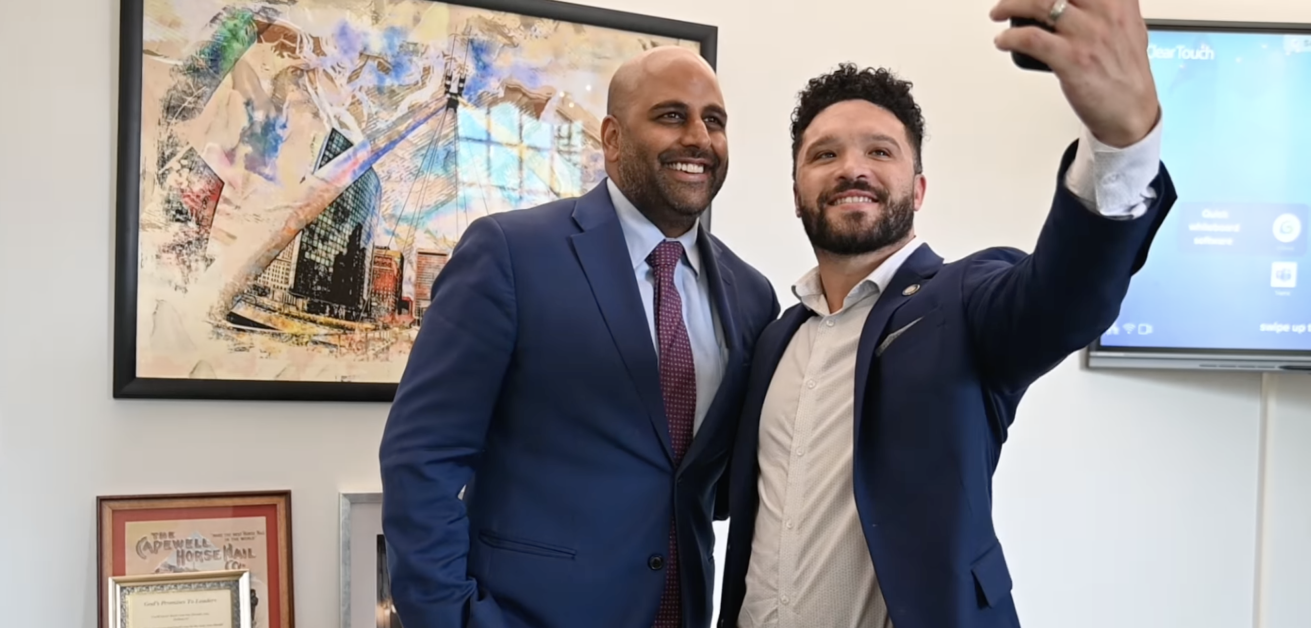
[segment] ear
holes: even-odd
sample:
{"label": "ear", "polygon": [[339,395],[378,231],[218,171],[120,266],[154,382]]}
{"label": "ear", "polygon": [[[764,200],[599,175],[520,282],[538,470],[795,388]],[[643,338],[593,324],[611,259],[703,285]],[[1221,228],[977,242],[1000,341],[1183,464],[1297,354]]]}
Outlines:
{"label": "ear", "polygon": [[794,199],[794,210],[796,218],[802,216],[801,207],[802,206],[799,192],[797,185],[794,180],[792,188]]}
{"label": "ear", "polygon": [[601,139],[604,156],[607,162],[616,162],[620,153],[621,137],[621,129],[618,121],[613,115],[608,115],[602,120],[601,127]]}
{"label": "ear", "polygon": [[927,181],[925,175],[921,174],[917,174],[915,177],[913,192],[914,190],[914,207],[915,211],[919,211],[924,201],[926,191]]}

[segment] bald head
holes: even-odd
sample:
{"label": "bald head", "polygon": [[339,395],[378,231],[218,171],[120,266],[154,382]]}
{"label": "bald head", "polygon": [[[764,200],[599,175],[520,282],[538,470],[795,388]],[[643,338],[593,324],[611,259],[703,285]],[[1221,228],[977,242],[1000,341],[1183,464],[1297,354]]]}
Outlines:
{"label": "bald head", "polygon": [[728,165],[727,114],[718,81],[709,63],[693,51],[675,46],[663,46],[648,50],[624,62],[609,83],[607,113],[600,128],[607,175],[636,207],[671,238],[686,232],[714,198],[725,180]]}
{"label": "bald head", "polygon": [[625,61],[615,72],[609,85],[607,97],[607,115],[619,116],[633,104],[635,93],[647,82],[656,78],[679,80],[708,80],[717,86],[717,78],[713,69],[703,57],[689,49],[670,44],[649,49]]}

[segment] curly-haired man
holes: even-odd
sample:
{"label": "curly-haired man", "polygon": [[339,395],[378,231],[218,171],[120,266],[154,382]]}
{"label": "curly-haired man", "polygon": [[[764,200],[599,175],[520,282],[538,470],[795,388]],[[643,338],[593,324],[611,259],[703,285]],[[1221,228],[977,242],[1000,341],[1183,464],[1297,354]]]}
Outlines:
{"label": "curly-haired man", "polygon": [[1001,0],[992,18],[1045,17],[1055,24],[1054,32],[1028,27],[1006,29],[996,42],[999,49],[1029,54],[1050,66],[1087,132],[1066,150],[1046,224],[1031,255],[1009,248],[990,248],[947,264],[914,234],[914,218],[927,189],[921,152],[926,123],[907,83],[884,69],[861,69],[846,63],[802,89],[792,123],[795,206],[818,263],[792,287],[800,302],[786,311],[759,339],[730,473],[730,526],[720,625],[744,628],[998,628],[1019,626],[1008,568],[991,519],[992,475],[1021,397],[1032,383],[1112,325],[1134,273],[1141,267],[1156,231],[1177,197],[1159,156],[1160,110],[1146,55],[1146,33],[1135,0],[1081,0],[1077,6],[1049,0]]}

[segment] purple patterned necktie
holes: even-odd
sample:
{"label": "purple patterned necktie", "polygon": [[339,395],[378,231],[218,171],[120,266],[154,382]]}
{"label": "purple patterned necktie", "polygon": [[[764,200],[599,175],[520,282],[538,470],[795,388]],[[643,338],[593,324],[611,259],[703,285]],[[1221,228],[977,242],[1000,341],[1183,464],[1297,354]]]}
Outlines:
{"label": "purple patterned necktie", "polygon": [[[660,380],[676,469],[692,440],[694,415],[696,406],[696,377],[689,336],[683,322],[681,299],[674,282],[674,272],[685,251],[679,242],[663,241],[646,259],[655,272],[655,306],[659,360]],[[681,624],[681,601],[678,572],[678,547],[675,527],[671,521],[668,557],[666,561],[665,586],[653,628],[678,628]]]}

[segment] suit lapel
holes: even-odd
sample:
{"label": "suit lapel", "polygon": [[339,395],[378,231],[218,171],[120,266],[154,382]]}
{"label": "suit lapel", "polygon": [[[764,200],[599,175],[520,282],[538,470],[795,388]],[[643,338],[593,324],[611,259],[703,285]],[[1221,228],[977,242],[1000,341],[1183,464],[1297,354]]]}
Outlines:
{"label": "suit lapel", "polygon": [[731,389],[730,378],[739,377],[740,365],[743,361],[742,346],[738,322],[739,302],[732,269],[721,263],[716,245],[703,230],[698,237],[698,246],[703,262],[701,266],[707,270],[710,293],[727,349],[722,381],[699,429],[688,449],[680,467],[686,467],[689,461],[694,460],[704,448],[716,424],[723,420],[727,409],[731,408],[732,404],[725,391]]}
{"label": "suit lapel", "polygon": [[783,313],[777,326],[767,332],[760,340],[756,362],[752,366],[735,446],[734,465],[732,481],[743,490],[747,490],[754,500],[756,495],[758,468],[758,452],[759,433],[763,404],[776,369],[792,339],[803,323],[813,315],[812,311],[801,305],[794,305]]}
{"label": "suit lapel", "polygon": [[933,276],[942,265],[942,258],[932,251],[928,245],[924,243],[912,254],[895,274],[884,292],[880,294],[863,327],[858,347],[855,380],[855,392],[853,418],[857,428],[856,436],[859,442],[859,428],[863,422],[865,396],[869,374],[875,351],[885,333],[890,318],[896,310],[922,292],[915,290],[906,295],[907,289],[914,284],[925,282]]}
{"label": "suit lapel", "polygon": [[673,458],[659,380],[658,364],[644,308],[621,227],[604,183],[577,200],[573,217],[583,232],[571,236],[572,243],[612,338],[643,401],[648,415],[669,459]]}

